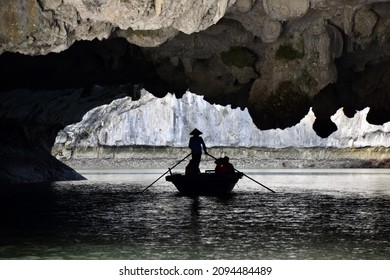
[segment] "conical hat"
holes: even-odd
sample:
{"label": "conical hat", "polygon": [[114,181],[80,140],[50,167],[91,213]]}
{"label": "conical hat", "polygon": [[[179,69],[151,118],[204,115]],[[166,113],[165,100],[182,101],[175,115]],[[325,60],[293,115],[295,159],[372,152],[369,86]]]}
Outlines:
{"label": "conical hat", "polygon": [[196,127],[190,134],[191,135],[201,135],[202,133],[203,132],[199,131]]}

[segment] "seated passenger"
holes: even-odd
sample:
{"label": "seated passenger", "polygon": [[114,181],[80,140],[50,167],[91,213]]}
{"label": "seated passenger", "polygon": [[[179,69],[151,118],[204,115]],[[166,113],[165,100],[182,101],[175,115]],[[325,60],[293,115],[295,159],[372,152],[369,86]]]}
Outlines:
{"label": "seated passenger", "polygon": [[229,159],[226,155],[224,158],[220,158],[215,161],[216,165],[215,172],[218,174],[231,174],[235,172],[234,166],[229,162]]}

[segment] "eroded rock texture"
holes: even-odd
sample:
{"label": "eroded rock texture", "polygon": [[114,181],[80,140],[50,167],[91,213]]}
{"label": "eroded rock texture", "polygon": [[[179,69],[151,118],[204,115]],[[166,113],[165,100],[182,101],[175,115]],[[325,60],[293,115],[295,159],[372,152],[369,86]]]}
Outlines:
{"label": "eroded rock texture", "polygon": [[[9,131],[7,135],[15,138],[27,148],[40,141],[46,151],[54,140],[54,132],[77,118],[72,117],[57,118],[58,113],[67,116],[74,113],[74,103],[102,104],[115,97],[111,95],[97,96],[91,93],[95,84],[141,84],[156,96],[163,96],[169,91],[180,96],[187,90],[203,95],[211,103],[230,104],[234,107],[247,107],[257,127],[261,129],[286,128],[299,122],[312,106],[317,119],[312,128],[322,137],[326,137],[338,128],[329,118],[342,106],[349,117],[367,106],[371,108],[366,119],[371,123],[380,124],[390,121],[390,68],[390,1],[360,0],[298,0],[206,0],[202,1],[180,0],[2,0],[0,4],[0,41],[1,125]],[[80,91],[79,98],[62,100],[69,107],[57,110],[58,103],[46,99],[49,90],[75,88]],[[2,137],[3,151],[8,151],[13,142]],[[16,93],[19,88],[34,89],[34,95]],[[50,95],[61,100],[62,93],[53,90]],[[76,117],[86,111],[78,106]],[[2,162],[9,160],[7,153],[3,152]],[[26,112],[22,117],[20,111]]]}

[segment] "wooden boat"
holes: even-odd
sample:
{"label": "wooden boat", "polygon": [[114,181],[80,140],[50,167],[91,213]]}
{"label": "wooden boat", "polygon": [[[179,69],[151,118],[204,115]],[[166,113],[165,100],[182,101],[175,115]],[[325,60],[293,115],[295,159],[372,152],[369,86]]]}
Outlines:
{"label": "wooden boat", "polygon": [[236,172],[231,174],[218,174],[208,169],[205,173],[193,174],[189,175],[181,174],[173,174],[166,176],[166,181],[172,182],[181,194],[185,195],[194,196],[222,196],[228,194],[232,191],[239,179],[241,179],[244,174],[240,172]]}

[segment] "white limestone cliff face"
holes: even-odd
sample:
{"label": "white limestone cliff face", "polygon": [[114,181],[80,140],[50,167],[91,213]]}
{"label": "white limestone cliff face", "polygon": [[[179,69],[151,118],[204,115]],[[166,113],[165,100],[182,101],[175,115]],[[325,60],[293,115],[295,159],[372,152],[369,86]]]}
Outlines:
{"label": "white limestone cliff face", "polygon": [[57,135],[55,147],[69,150],[76,147],[119,146],[140,145],[186,147],[188,143],[190,131],[195,127],[203,131],[203,137],[208,146],[247,147],[269,147],[273,148],[292,147],[335,147],[339,148],[354,147],[379,146],[390,147],[390,122],[381,126],[368,124],[365,120],[369,108],[357,113],[353,119],[346,118],[341,109],[331,118],[340,129],[325,139],[318,137],[312,128],[315,117],[311,111],[295,126],[283,130],[279,129],[262,131],[256,128],[246,110],[233,109],[229,106],[211,105],[200,96],[188,92],[179,100],[172,93],[160,99],[142,90],[142,97],[137,101],[133,101],[128,97],[116,100],[110,104],[98,107],[88,112],[79,123],[68,126]]}

